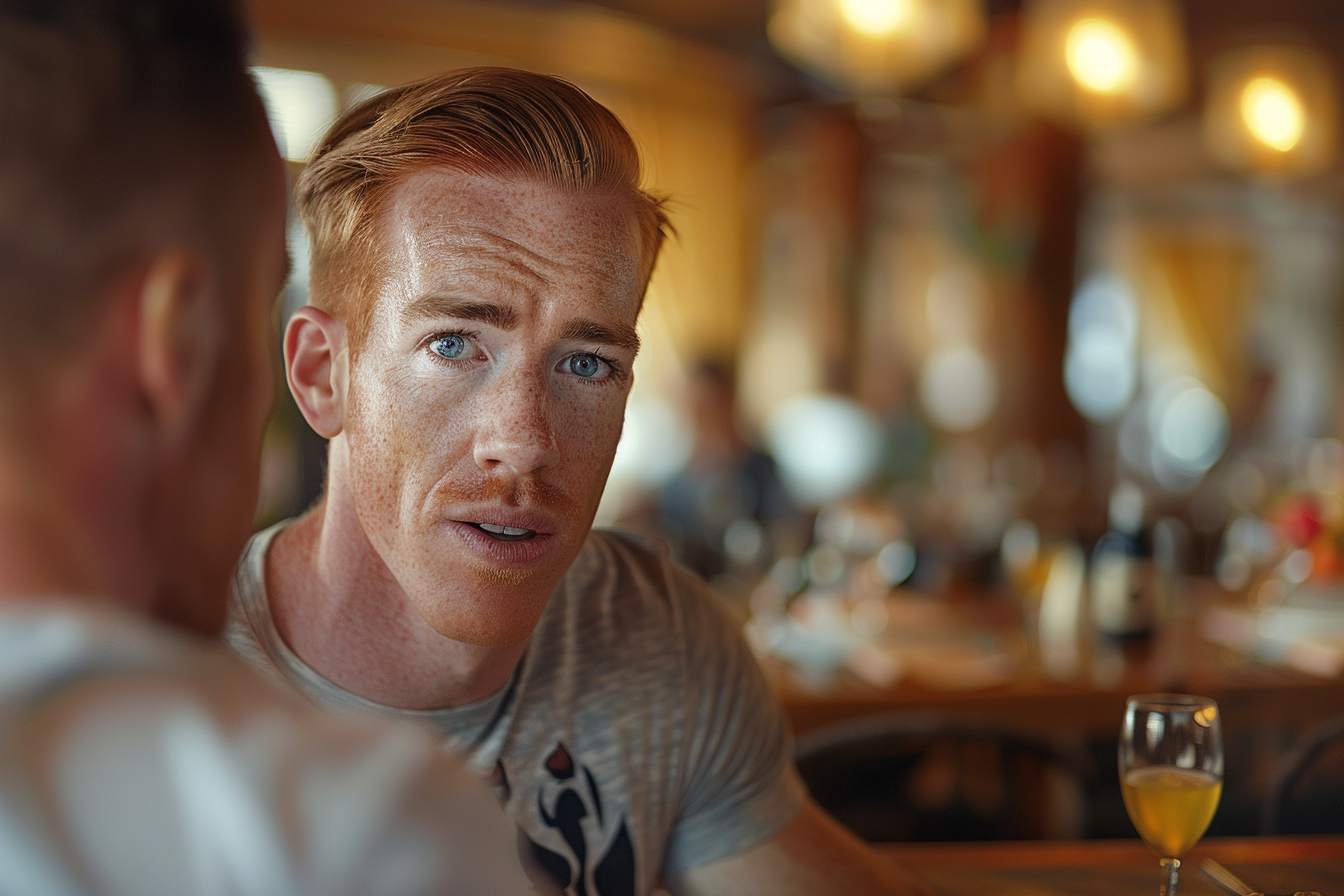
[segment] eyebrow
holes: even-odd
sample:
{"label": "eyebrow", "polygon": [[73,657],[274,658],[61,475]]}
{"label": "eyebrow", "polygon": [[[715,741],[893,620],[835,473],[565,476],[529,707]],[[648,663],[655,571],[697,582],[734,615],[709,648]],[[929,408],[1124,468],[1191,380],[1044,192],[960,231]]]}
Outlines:
{"label": "eyebrow", "polygon": [[634,328],[627,325],[616,325],[611,327],[588,320],[576,320],[567,324],[562,334],[565,339],[603,343],[638,353],[640,346],[640,340]]}
{"label": "eyebrow", "polygon": [[416,299],[403,309],[400,316],[405,326],[424,319],[448,317],[481,322],[505,330],[512,330],[517,325],[517,314],[512,308],[494,303],[474,301],[439,295],[428,295]]}
{"label": "eyebrow", "polygon": [[[515,328],[519,322],[517,312],[511,307],[490,302],[481,302],[440,295],[429,295],[415,299],[403,309],[400,316],[405,326],[424,319],[443,318],[478,321],[507,331]],[[562,339],[593,342],[609,345],[637,353],[640,347],[640,340],[634,327],[623,324],[608,325],[585,319],[570,321],[562,332]]]}

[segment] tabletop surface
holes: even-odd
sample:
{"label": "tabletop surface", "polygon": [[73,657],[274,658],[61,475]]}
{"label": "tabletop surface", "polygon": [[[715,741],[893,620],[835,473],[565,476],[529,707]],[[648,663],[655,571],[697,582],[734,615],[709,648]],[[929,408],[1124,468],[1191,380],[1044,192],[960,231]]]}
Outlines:
{"label": "tabletop surface", "polygon": [[[877,850],[905,866],[949,896],[970,896],[991,893],[1007,896],[1156,896],[1160,873],[1156,857],[1137,839],[1125,840],[931,844],[880,844]],[[1325,896],[1344,896],[1344,836],[1318,837],[1207,838],[1184,859],[1179,891],[1187,896],[1212,896],[1225,893],[1199,870],[1200,859],[1210,857],[1222,863],[1249,884],[1271,894],[1313,889]]]}
{"label": "tabletop surface", "polygon": [[[764,664],[797,734],[833,721],[885,711],[921,712],[998,721],[1026,729],[1057,730],[1063,719],[1075,730],[1090,734],[1116,732],[1129,694],[1168,691],[1203,694],[1219,700],[1226,724],[1288,721],[1303,725],[1314,724],[1338,712],[1344,696],[1344,678],[1320,678],[1289,669],[1268,666],[1205,639],[1198,630],[1200,610],[1220,601],[1215,590],[1206,585],[1193,591],[1189,612],[1151,639],[1121,643],[1098,642],[1084,647],[1081,667],[1071,680],[1053,680],[1029,660],[1013,678],[984,687],[949,687],[908,675],[890,686],[878,687],[844,671],[824,684],[804,681],[787,664],[768,658]],[[969,630],[1002,632],[1020,624],[1004,599],[985,596],[938,601],[942,615]]]}

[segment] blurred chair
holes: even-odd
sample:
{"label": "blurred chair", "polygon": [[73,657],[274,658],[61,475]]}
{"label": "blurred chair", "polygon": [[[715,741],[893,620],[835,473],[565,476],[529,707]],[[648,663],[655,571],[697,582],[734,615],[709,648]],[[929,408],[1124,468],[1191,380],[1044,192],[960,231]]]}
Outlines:
{"label": "blurred chair", "polygon": [[798,767],[814,799],[847,828],[868,842],[949,841],[1073,838],[1085,835],[1086,798],[1094,777],[1088,758],[1041,739],[1004,728],[934,717],[891,714],[843,721],[800,736],[794,749]]}
{"label": "blurred chair", "polygon": [[1281,761],[1263,811],[1261,829],[1263,834],[1344,834],[1344,716],[1338,716],[1310,732],[1297,747]]}

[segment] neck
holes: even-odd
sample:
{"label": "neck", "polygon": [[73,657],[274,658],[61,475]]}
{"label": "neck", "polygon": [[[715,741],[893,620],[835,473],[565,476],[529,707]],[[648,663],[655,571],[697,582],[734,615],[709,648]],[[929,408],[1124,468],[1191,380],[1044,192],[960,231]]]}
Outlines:
{"label": "neck", "polygon": [[102,425],[97,409],[91,406],[69,415],[54,415],[44,420],[26,420],[0,447],[0,603],[21,601],[25,603],[76,598],[113,601],[147,614],[152,589],[146,578],[140,516],[144,502],[137,498],[142,480],[139,469],[114,468],[121,453]]}
{"label": "neck", "polygon": [[36,518],[21,506],[0,498],[0,602],[40,600],[61,595],[67,596],[88,593],[96,590],[80,572],[81,564],[76,560],[66,532],[52,521]]}
{"label": "neck", "polygon": [[282,639],[305,663],[336,685],[367,700],[392,708],[422,710],[462,706],[485,698],[504,687],[527,643],[500,647],[483,647],[448,639],[426,624],[368,539],[356,513],[349,484],[347,457],[339,440],[331,444],[327,490],[322,502],[282,531],[272,544],[266,560],[266,587],[272,615]]}

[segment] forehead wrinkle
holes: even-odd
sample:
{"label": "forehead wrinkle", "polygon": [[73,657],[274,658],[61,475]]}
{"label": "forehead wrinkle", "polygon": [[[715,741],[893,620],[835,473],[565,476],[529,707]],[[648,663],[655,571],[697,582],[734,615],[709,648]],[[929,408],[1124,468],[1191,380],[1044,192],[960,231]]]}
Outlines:
{"label": "forehead wrinkle", "polygon": [[536,291],[552,285],[555,279],[554,274],[564,270],[566,266],[533,251],[502,235],[477,230],[455,239],[450,238],[443,240],[443,245],[451,245],[462,253],[457,266],[464,268],[478,266],[496,269],[491,271],[492,277],[504,272],[513,277],[526,289]]}
{"label": "forehead wrinkle", "polygon": [[446,213],[437,213],[421,216],[417,226],[415,214],[403,216],[401,225],[413,262],[420,263],[429,260],[433,251],[447,249],[458,255],[457,262],[466,265],[483,260],[507,267],[521,278],[548,286],[556,274],[574,267],[512,238],[480,221],[461,221]]}
{"label": "forehead wrinkle", "polygon": [[[575,261],[564,261],[554,256],[563,254],[565,246],[556,244],[550,254],[536,251],[525,244],[479,222],[464,225],[440,213],[432,223],[435,232],[426,238],[409,240],[413,263],[422,264],[434,249],[451,249],[451,266],[458,270],[469,269],[474,266],[501,268],[514,276],[524,288],[537,291],[553,285],[566,274],[580,276],[605,288],[614,287],[619,279],[594,253],[579,252]],[[491,276],[498,276],[501,271],[491,270]]]}
{"label": "forehead wrinkle", "polygon": [[[612,218],[606,205],[594,209],[590,196],[563,197],[580,203],[536,211],[533,194],[476,197],[477,178],[466,178],[466,191],[454,176],[446,186],[411,178],[399,185],[399,195],[385,210],[400,245],[402,261],[411,277],[404,285],[411,296],[437,292],[467,299],[498,297],[508,304],[531,305],[557,289],[566,294],[577,289],[600,300],[603,305],[626,304],[627,294],[638,292],[638,273],[627,265],[639,252],[628,237],[637,236],[624,213]],[[631,345],[629,334],[620,334],[612,344]],[[491,184],[488,178],[483,186],[512,187],[511,183]]]}

